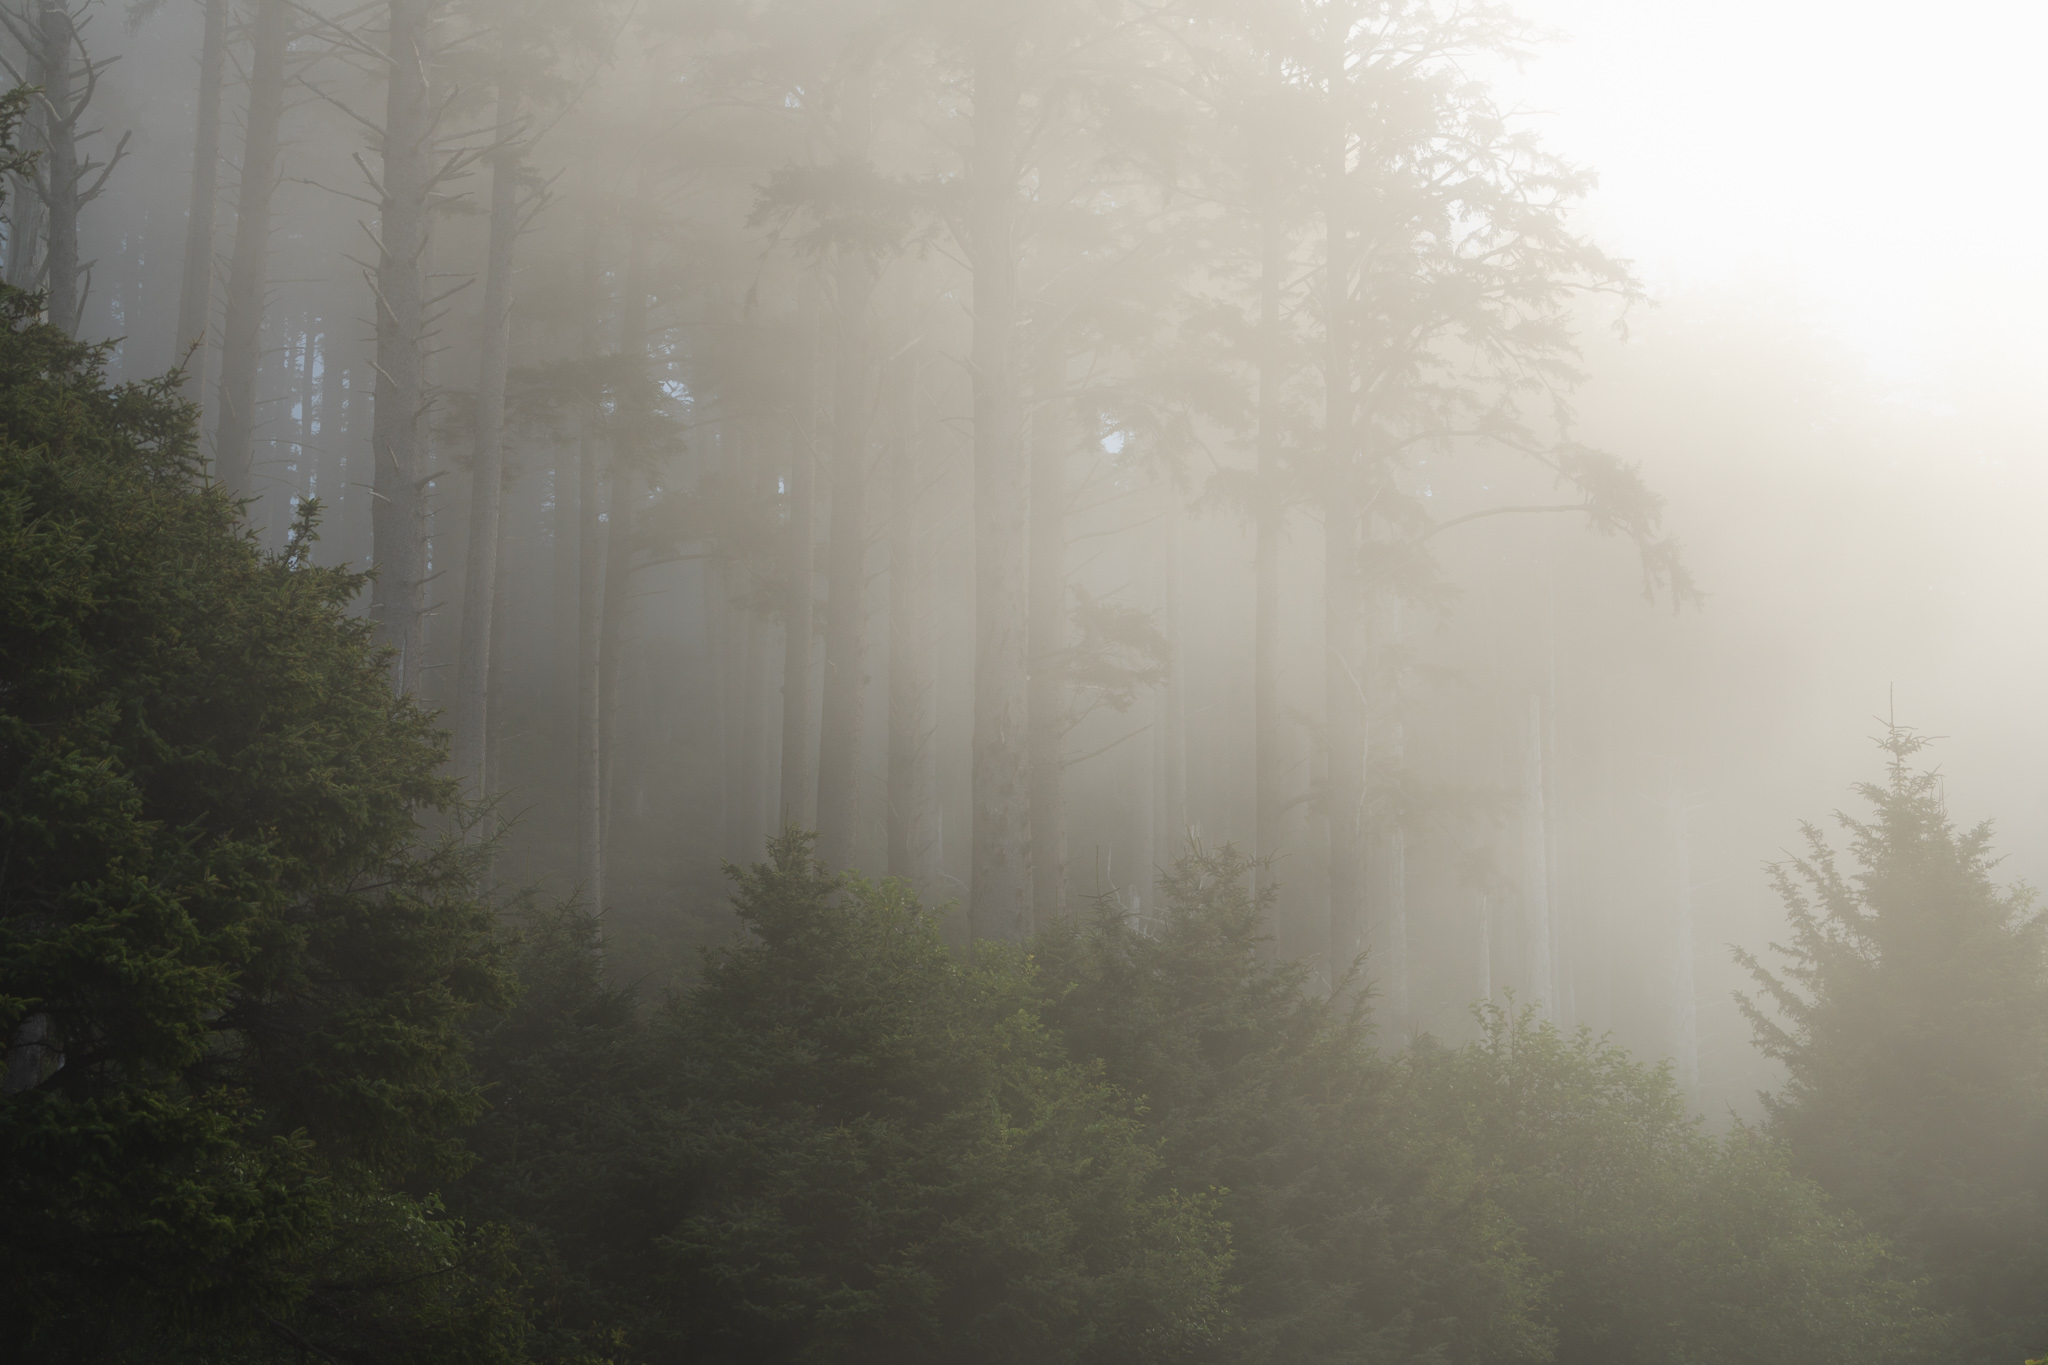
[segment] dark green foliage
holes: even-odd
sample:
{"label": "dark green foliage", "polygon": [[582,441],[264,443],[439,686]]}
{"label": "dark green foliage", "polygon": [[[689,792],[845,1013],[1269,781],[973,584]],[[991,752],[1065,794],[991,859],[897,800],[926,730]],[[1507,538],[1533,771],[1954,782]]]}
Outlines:
{"label": "dark green foliage", "polygon": [[239,527],[237,506],[201,476],[189,411],[170,381],[112,387],[102,377],[103,354],[35,321],[36,300],[0,295],[0,965],[0,1026],[10,1042],[0,1129],[0,1273],[21,1358],[88,1359],[130,1334],[161,1354],[164,1333],[288,1342],[376,1343],[382,1359],[499,1359],[518,1332],[495,1291],[468,1273],[488,1249],[397,1184],[459,1169],[454,1129],[481,1109],[462,1062],[462,1016],[501,991],[488,914],[470,895],[470,861],[455,845],[420,850],[415,816],[450,799],[431,718],[393,691],[363,625],[345,614],[362,576],[307,563],[317,508],[306,507],[287,554],[268,558]]}
{"label": "dark green foliage", "polygon": [[1185,1359],[1220,1330],[1225,1239],[1203,1195],[1152,1188],[1158,1158],[1131,1106],[1088,1064],[1071,1062],[1035,1016],[1026,963],[999,951],[966,965],[945,950],[933,917],[899,884],[827,876],[809,854],[808,837],[792,833],[773,842],[770,863],[736,870],[735,910],[750,936],[708,957],[699,983],[668,998],[634,1038],[619,996],[599,986],[588,942],[554,927],[534,939],[526,962],[552,1003],[533,1015],[524,1001],[485,1039],[481,1054],[507,1089],[553,1087],[545,1099],[514,1096],[478,1130],[481,1151],[505,1153],[505,1168],[478,1173],[495,1210],[533,1223],[561,1292],[562,1338],[585,1349],[617,1323],[633,1359],[750,1361],[1136,1361]]}
{"label": "dark green foliage", "polygon": [[1101,1057],[1112,1082],[1144,1099],[1163,1154],[1160,1182],[1184,1189],[1215,1189],[1233,1238],[1236,1323],[1229,1359],[1286,1362],[1408,1360],[1436,1351],[1455,1361],[1543,1359],[1545,1335],[1533,1312],[1541,1281],[1461,1149],[1417,1128],[1403,1111],[1398,1069],[1373,1053],[1364,1009],[1309,995],[1304,965],[1270,961],[1262,931],[1265,905],[1247,889],[1251,860],[1229,846],[1190,852],[1160,882],[1161,918],[1146,931],[1107,905],[1087,919],[1056,925],[1033,941],[1046,1017],[1077,1057]]}
{"label": "dark green foliage", "polygon": [[1584,1030],[1570,1037],[1524,1010],[1482,1009],[1483,1038],[1456,1051],[1424,1044],[1410,1057],[1409,1078],[1417,1119],[1437,1140],[1465,1144],[1547,1283],[1541,1317],[1556,1339],[1556,1359],[1582,1365],[1735,1361],[1791,1364],[1925,1360],[1933,1331],[1881,1244],[1810,1182],[1791,1173],[1783,1149],[1745,1128],[1716,1140],[1689,1114],[1667,1070],[1646,1066]]}
{"label": "dark green foliage", "polygon": [[1840,815],[1856,870],[1845,872],[1820,830],[1806,827],[1807,854],[1773,868],[1791,927],[1782,977],[1740,953],[1775,1009],[1745,1002],[1760,1048],[1786,1065],[1787,1083],[1769,1102],[1771,1128],[1790,1146],[1798,1165],[1893,1243],[1957,1321],[1952,1360],[2017,1360],[2048,1345],[2048,1231],[2042,1223],[2044,1181],[2048,1173],[2048,974],[2044,974],[2044,924],[2027,891],[1993,884],[1989,824],[1959,832],[1948,819],[1940,778],[1908,763],[1926,741],[1895,726],[1880,743],[1890,758],[1886,780],[1856,788],[1874,810],[1867,820]]}

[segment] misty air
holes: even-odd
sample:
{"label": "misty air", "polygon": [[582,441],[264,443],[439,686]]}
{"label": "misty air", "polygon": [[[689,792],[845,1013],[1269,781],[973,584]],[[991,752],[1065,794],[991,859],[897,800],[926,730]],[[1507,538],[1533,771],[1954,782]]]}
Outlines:
{"label": "misty air", "polygon": [[2002,0],[1932,10],[1812,0],[256,0],[0,0],[0,1356],[46,1365],[2048,1365],[2048,916],[2048,710],[2041,706],[2047,273],[2022,238],[2039,216],[2039,12]]}

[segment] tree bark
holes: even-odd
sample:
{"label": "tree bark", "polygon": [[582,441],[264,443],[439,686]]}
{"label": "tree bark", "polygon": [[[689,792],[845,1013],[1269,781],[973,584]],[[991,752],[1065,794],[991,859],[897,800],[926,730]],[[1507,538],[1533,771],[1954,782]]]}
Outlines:
{"label": "tree bark", "polygon": [[968,222],[973,301],[971,354],[973,399],[975,579],[975,652],[972,750],[970,927],[974,936],[1013,939],[1021,935],[1030,912],[1029,801],[1026,772],[1028,641],[1026,570],[1027,467],[1022,455],[1015,353],[1017,322],[1017,194],[1021,81],[1009,34],[992,30],[980,36],[975,56]]}
{"label": "tree bark", "polygon": [[[47,217],[38,176],[33,171],[14,176],[13,191],[6,202],[8,251],[5,277],[8,285],[24,292],[34,292],[41,277],[44,257],[44,229]],[[51,115],[46,101],[31,100],[18,133],[19,151],[39,152],[47,147]],[[38,77],[40,43],[35,29],[17,28],[10,22],[9,27],[27,51],[30,63],[28,74],[32,81]]]}
{"label": "tree bark", "polygon": [[576,636],[575,810],[574,817],[577,883],[586,906],[594,915],[603,911],[601,666],[604,606],[604,551],[603,490],[600,477],[601,447],[593,404],[584,411],[578,461],[578,530]]}
{"label": "tree bark", "polygon": [[[1365,845],[1364,814],[1366,751],[1363,681],[1359,655],[1359,581],[1363,512],[1358,498],[1349,317],[1352,260],[1347,208],[1349,134],[1340,116],[1326,178],[1324,551],[1325,555],[1325,668],[1327,771],[1325,802],[1329,833],[1329,946],[1331,981],[1336,986],[1364,947]],[[1333,103],[1341,97],[1347,34],[1340,26],[1332,35],[1336,56],[1327,77]]]}
{"label": "tree bark", "polygon": [[[603,651],[606,529],[599,406],[594,396],[586,399],[580,419],[577,483],[578,518],[576,571],[574,760],[575,786],[573,821],[577,884],[585,906],[594,915],[604,910],[602,661]],[[594,222],[587,241],[583,273],[583,348],[585,360],[595,362],[601,349],[597,332],[601,278]]]}
{"label": "tree bark", "polygon": [[396,683],[401,691],[415,691],[422,666],[421,594],[424,575],[424,456],[420,426],[427,398],[423,330],[431,177],[428,160],[433,118],[427,71],[428,0],[390,0],[388,7],[387,90],[382,135],[378,261],[374,274],[376,317],[376,380],[372,440],[374,465],[373,558],[377,572],[370,606],[378,643],[396,652]]}
{"label": "tree bark", "polygon": [[204,393],[208,357],[205,343],[209,327],[220,152],[220,105],[225,63],[228,0],[205,0],[198,92],[198,110],[173,364],[182,366],[186,392],[196,396]]}
{"label": "tree bark", "polygon": [[[1065,658],[1068,645],[1066,547],[1066,477],[1070,443],[1069,400],[1041,396],[1031,414],[1028,598],[1030,664],[1027,697],[1029,716],[1029,804],[1033,927],[1042,928],[1064,913],[1066,898],[1066,838],[1062,792],[1069,711]],[[1042,367],[1038,383],[1042,394],[1055,394],[1065,385],[1064,355]]]}
{"label": "tree bark", "polygon": [[475,406],[474,443],[452,747],[452,771],[480,797],[496,779],[488,768],[488,721],[504,498],[504,422],[509,354],[513,255],[518,233],[520,149],[513,141],[520,96],[507,51],[497,93],[496,147],[491,158],[492,187],[480,323],[479,374]]}
{"label": "tree bark", "polygon": [[643,172],[629,219],[627,263],[620,306],[619,354],[621,380],[615,403],[617,421],[608,480],[607,518],[604,530],[602,621],[599,644],[599,679],[600,851],[607,864],[600,883],[608,885],[622,750],[617,738],[625,621],[630,599],[635,516],[639,482],[645,472],[647,431],[653,416],[647,402],[649,215]]}
{"label": "tree bark", "polygon": [[[1269,206],[1260,221],[1261,251],[1257,434],[1258,480],[1254,559],[1254,716],[1255,852],[1261,860],[1277,858],[1283,845],[1283,794],[1282,713],[1280,693],[1281,614],[1280,553],[1286,511],[1280,495],[1280,358],[1279,353],[1281,244],[1277,217]],[[1262,866],[1254,872],[1262,887],[1273,874]]]}
{"label": "tree bark", "polygon": [[1674,762],[1669,769],[1667,816],[1669,822],[1673,860],[1673,913],[1669,933],[1669,1019],[1671,1055],[1680,1088],[1689,1099],[1697,1099],[1699,1092],[1699,1042],[1694,933],[1693,893],[1690,868],[1690,813]]}
{"label": "tree bark", "polygon": [[41,99],[47,109],[44,162],[38,169],[46,192],[44,205],[47,216],[46,260],[43,275],[49,321],[67,334],[76,336],[81,305],[78,261],[79,169],[76,142],[76,120],[81,111],[74,96],[74,71],[71,54],[76,32],[64,0],[42,0],[38,28]]}
{"label": "tree bark", "polygon": [[788,419],[789,455],[786,479],[787,519],[784,529],[781,613],[784,625],[780,783],[780,826],[812,827],[813,809],[810,757],[810,709],[815,557],[813,508],[815,405],[814,355],[816,312],[811,282],[801,283],[792,358]]}
{"label": "tree bark", "polygon": [[256,387],[262,347],[262,325],[266,310],[268,250],[271,227],[271,202],[276,183],[287,52],[290,39],[289,0],[257,0],[253,28],[245,140],[238,188],[235,233],[225,304],[221,376],[215,425],[215,465],[219,478],[238,495],[252,496]]}
{"label": "tree bark", "polygon": [[1186,771],[1186,700],[1182,616],[1180,495],[1169,480],[1162,479],[1158,487],[1162,504],[1159,573],[1159,625],[1168,645],[1166,676],[1160,690],[1162,732],[1157,747],[1159,792],[1155,808],[1158,827],[1154,840],[1154,863],[1136,870],[1141,882],[1148,882],[1157,868],[1170,868],[1187,849],[1192,832],[1188,805]]}
{"label": "tree bark", "polygon": [[1522,728],[1523,808],[1521,826],[1523,936],[1526,1003],[1536,1007],[1544,1018],[1555,1018],[1556,995],[1553,923],[1550,897],[1548,785],[1544,769],[1543,702],[1540,693],[1532,692],[1527,699]]}
{"label": "tree bark", "polygon": [[914,350],[899,357],[888,381],[891,450],[889,516],[889,658],[887,868],[889,875],[904,878],[922,890],[930,883],[930,809],[935,789],[934,751],[932,739],[932,660],[929,532],[921,507],[922,435],[917,418],[918,357]]}
{"label": "tree bark", "polygon": [[836,268],[831,501],[828,543],[824,670],[817,783],[818,855],[828,868],[849,867],[855,852],[858,822],[858,778],[865,679],[867,440],[869,420],[871,302],[875,282],[871,265],[856,254],[843,254]]}

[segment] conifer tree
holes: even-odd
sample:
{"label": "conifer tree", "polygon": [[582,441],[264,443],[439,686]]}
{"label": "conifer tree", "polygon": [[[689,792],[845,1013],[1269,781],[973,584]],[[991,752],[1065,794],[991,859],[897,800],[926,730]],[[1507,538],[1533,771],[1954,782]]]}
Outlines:
{"label": "conifer tree", "polygon": [[2022,1359],[2048,1343],[2048,1306],[2039,1289],[2048,1270],[2048,1239],[2037,1211],[2048,1181],[2041,1155],[2048,1138],[2048,926],[2026,889],[1995,884],[1990,822],[1959,830],[1950,819],[1942,775],[1914,765],[1930,738],[1891,723],[1878,743],[1888,760],[1884,778],[1855,788],[1871,809],[1867,818],[1838,813],[1852,865],[1845,867],[1820,828],[1804,826],[1805,852],[1771,869],[1791,931],[1775,971],[1746,951],[1735,954],[1761,986],[1762,998],[1741,1001],[1760,1048],[1788,1070],[1785,1087],[1767,1098],[1771,1129],[1787,1143],[1800,1167],[1897,1245],[1915,1271],[1930,1277],[1939,1306],[1956,1315],[1958,1359]]}

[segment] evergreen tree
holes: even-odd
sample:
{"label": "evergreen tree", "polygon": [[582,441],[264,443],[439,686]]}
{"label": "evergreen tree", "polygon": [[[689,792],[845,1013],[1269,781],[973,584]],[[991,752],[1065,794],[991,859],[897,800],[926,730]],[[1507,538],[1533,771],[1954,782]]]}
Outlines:
{"label": "evergreen tree", "polygon": [[462,1063],[464,1013],[502,991],[489,914],[471,893],[469,856],[452,844],[421,846],[418,818],[452,798],[432,720],[411,698],[393,695],[367,625],[347,614],[364,576],[310,562],[318,505],[307,503],[283,554],[262,554],[225,488],[206,482],[177,378],[117,387],[104,380],[106,353],[37,320],[39,297],[0,291],[0,942],[0,1030],[8,1046],[0,1102],[0,1273],[14,1359],[78,1361],[176,1353],[373,1351],[380,1360],[501,1360],[517,1356],[524,1317],[488,1269],[494,1242],[446,1219],[426,1189],[464,1164],[455,1131],[482,1107]]}
{"label": "evergreen tree", "polygon": [[1995,885],[1989,822],[1959,831],[1949,819],[1941,775],[1911,765],[1928,738],[1893,724],[1878,744],[1889,757],[1885,779],[1856,787],[1873,812],[1863,820],[1839,813],[1854,870],[1845,869],[1820,829],[1805,826],[1806,853],[1772,868],[1791,928],[1778,973],[1738,951],[1772,1008],[1744,999],[1759,1047],[1787,1068],[1786,1085],[1767,1099],[1771,1128],[1789,1144],[1798,1165],[1895,1243],[1910,1265],[1931,1280],[1937,1302],[1957,1316],[1953,1360],[2018,1360],[2048,1344],[2047,1256],[2040,1214],[2048,1136],[2043,1045],[2048,1039],[2048,974],[2044,974],[2044,922],[2026,889]]}

